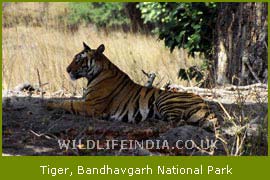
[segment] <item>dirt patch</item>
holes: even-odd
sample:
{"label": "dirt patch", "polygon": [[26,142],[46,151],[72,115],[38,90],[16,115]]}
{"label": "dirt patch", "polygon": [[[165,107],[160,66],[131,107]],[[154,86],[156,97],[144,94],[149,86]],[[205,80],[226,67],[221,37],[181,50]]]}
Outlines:
{"label": "dirt patch", "polygon": [[[30,95],[27,93],[17,92],[7,97],[3,97],[3,155],[233,155],[236,150],[230,150],[235,147],[234,143],[237,142],[234,126],[229,122],[223,124],[222,135],[228,146],[224,147],[223,142],[216,139],[216,134],[208,132],[198,127],[186,125],[179,127],[175,127],[171,124],[167,122],[152,120],[145,121],[138,124],[132,124],[120,122],[113,122],[81,116],[76,116],[60,110],[48,111],[44,105],[47,100],[59,100],[59,98],[47,98],[41,99],[39,95]],[[259,104],[254,103],[244,107],[240,110],[245,113],[249,113],[251,118],[255,119],[256,123],[249,123],[244,132],[245,138],[241,147],[242,155],[267,155],[267,132],[258,131],[267,129],[263,123],[267,117],[267,104]],[[152,148],[146,148],[147,140],[157,143],[166,141],[165,148],[156,147]],[[207,141],[213,141],[215,147],[204,148]],[[117,145],[112,148],[106,149],[107,145],[116,140]],[[186,147],[184,143],[190,140],[197,146],[190,146]],[[59,146],[63,142],[69,145],[67,150],[64,146]],[[125,148],[120,148],[119,142],[124,142]],[[230,106],[230,112],[238,108]],[[177,142],[179,147],[175,146]],[[200,144],[203,140],[204,144]],[[95,141],[95,149],[93,147]],[[180,143],[176,141],[180,140]]]}

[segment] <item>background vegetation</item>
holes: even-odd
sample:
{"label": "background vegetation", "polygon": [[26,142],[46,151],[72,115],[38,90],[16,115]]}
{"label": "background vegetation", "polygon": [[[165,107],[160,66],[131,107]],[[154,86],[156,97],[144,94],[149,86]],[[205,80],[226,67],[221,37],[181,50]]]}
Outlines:
{"label": "background vegetation", "polygon": [[79,26],[82,23],[86,24],[90,24],[90,23],[94,24],[99,28],[117,28],[126,26],[130,25],[130,21],[126,14],[123,3],[101,3],[95,2],[97,3],[73,3],[69,4],[69,9],[70,13],[68,15],[68,22],[71,24]]}
{"label": "background vegetation", "polygon": [[139,3],[138,6],[142,13],[142,17],[146,23],[148,22],[156,25],[154,30],[159,36],[159,38],[165,41],[165,44],[172,52],[176,47],[181,48],[185,48],[190,54],[194,55],[195,52],[202,52],[207,55],[211,54],[212,45],[213,41],[213,33],[216,16],[217,15],[216,11],[217,7],[215,3]]}
{"label": "background vegetation", "polygon": [[[75,82],[70,81],[65,69],[71,61],[73,56],[82,49],[82,41],[87,42],[91,47],[95,48],[101,43],[105,44],[106,48],[105,54],[117,65],[123,70],[130,75],[133,80],[144,85],[148,78],[142,74],[142,69],[148,72],[154,72],[158,75],[155,84],[159,87],[164,85],[169,81],[176,84],[182,84],[187,85],[187,82],[181,81],[178,77],[179,68],[184,68],[202,64],[202,60],[199,56],[193,57],[189,57],[186,50],[178,50],[171,53],[169,49],[165,47],[163,42],[158,40],[158,36],[152,32],[153,26],[149,24],[144,25],[137,19],[134,20],[127,12],[132,12],[127,10],[130,6],[119,3],[107,3],[106,7],[98,3],[86,3],[84,7],[82,3],[4,3],[3,10],[3,25],[2,29],[3,33],[3,89],[11,89],[15,86],[23,82],[28,82],[32,84],[37,84],[38,80],[37,75],[37,68],[40,72],[41,80],[50,84],[45,87],[50,91],[55,91],[61,89],[75,91],[80,93],[86,82],[82,80]],[[131,5],[137,11],[137,4]],[[120,14],[114,13],[120,10]],[[127,27],[133,27],[133,29],[127,29]]]}
{"label": "background vegetation", "polygon": [[[227,84],[245,85],[256,83],[267,83],[267,3],[169,3],[163,2],[121,3],[3,3],[3,58],[6,62],[3,68],[4,88],[12,86],[22,80],[33,81],[35,69],[29,72],[27,77],[23,74],[19,76],[13,73],[29,71],[21,68],[27,65],[27,68],[37,69],[39,64],[48,65],[47,72],[41,72],[45,81],[51,80],[52,71],[62,70],[71,61],[71,57],[80,49],[80,42],[85,41],[94,46],[104,43],[108,49],[106,53],[110,59],[130,75],[137,82],[143,84],[146,78],[142,76],[141,70],[157,72],[159,80],[154,84],[160,87],[169,81],[176,84],[181,84],[185,80],[189,81],[189,85],[193,84],[190,80],[197,81],[208,87]],[[60,79],[56,83],[50,82],[50,89],[64,88],[67,84],[66,80],[62,80],[64,75],[58,78],[57,73],[53,77]],[[62,59],[60,64],[54,59]],[[5,77],[10,74],[15,77]],[[38,54],[39,50],[43,53]]]}

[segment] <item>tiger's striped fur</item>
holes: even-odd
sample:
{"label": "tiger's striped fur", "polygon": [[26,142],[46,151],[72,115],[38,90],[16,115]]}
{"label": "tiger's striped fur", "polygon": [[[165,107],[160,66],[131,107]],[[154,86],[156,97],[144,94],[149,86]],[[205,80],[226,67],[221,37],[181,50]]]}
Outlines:
{"label": "tiger's striped fur", "polygon": [[72,100],[66,101],[59,103],[49,103],[47,107],[54,108],[61,108],[75,114],[85,115],[95,117],[107,117],[112,120],[137,123],[150,118],[159,119],[176,122],[184,122],[197,125],[208,128],[209,127],[213,128],[213,123],[216,119],[214,114],[210,110],[208,106],[201,97],[192,93],[179,92],[175,93],[158,89],[154,87],[148,88],[135,83],[131,80],[129,76],[122,71],[109,60],[103,53],[105,49],[104,45],[100,45],[95,51],[84,43],[84,50],[76,55],[71,63],[67,68],[67,71],[72,79],[75,80],[84,77],[88,79],[87,89],[83,99],[74,101]]}

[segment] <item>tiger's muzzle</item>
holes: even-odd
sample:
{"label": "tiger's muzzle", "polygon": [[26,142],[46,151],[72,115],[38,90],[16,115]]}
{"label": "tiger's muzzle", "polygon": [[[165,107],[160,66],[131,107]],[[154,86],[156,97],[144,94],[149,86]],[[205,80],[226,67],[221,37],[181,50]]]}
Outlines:
{"label": "tiger's muzzle", "polygon": [[76,80],[80,78],[81,78],[81,76],[77,74],[78,73],[72,71],[70,67],[67,67],[67,72],[69,75],[71,79],[72,80]]}

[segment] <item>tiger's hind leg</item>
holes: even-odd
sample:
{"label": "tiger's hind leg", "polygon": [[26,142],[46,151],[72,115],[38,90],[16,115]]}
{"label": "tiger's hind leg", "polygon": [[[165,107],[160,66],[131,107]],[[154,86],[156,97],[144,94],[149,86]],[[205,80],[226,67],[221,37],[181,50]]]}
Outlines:
{"label": "tiger's hind leg", "polygon": [[191,115],[187,116],[186,115],[187,123],[192,125],[193,124],[197,125],[208,131],[210,131],[214,132],[216,127],[217,127],[217,119],[216,115],[212,112],[211,111],[208,107],[209,106],[204,106],[200,108],[195,112]]}
{"label": "tiger's hind leg", "polygon": [[163,113],[161,113],[164,117],[165,119],[174,124],[174,126],[182,126],[186,124],[202,127],[204,129],[208,131],[214,132],[217,124],[217,119],[215,116],[215,114],[210,111],[208,107],[203,104],[201,105],[203,106],[198,106],[195,108],[191,108],[184,111],[180,111],[179,109],[174,109],[172,108]]}

